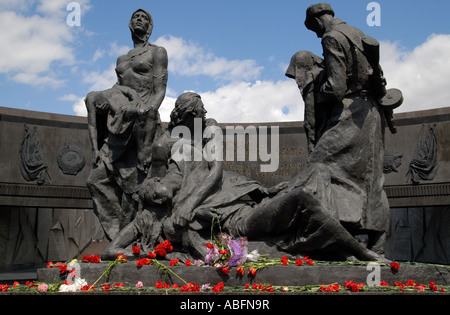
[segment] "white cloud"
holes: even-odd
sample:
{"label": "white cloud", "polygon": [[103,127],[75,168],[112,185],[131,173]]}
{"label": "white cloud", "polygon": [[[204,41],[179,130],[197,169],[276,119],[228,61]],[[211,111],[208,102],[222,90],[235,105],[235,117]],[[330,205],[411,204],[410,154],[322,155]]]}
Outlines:
{"label": "white cloud", "polygon": [[110,48],[108,52],[108,55],[111,56],[119,57],[119,56],[127,54],[131,49],[132,48],[126,45],[118,45],[117,41],[110,43]]}
{"label": "white cloud", "polygon": [[[169,58],[169,73],[176,75],[188,76],[205,75],[215,79],[229,79],[227,83],[215,90],[205,91],[195,91],[201,95],[209,116],[223,123],[294,121],[303,120],[304,104],[294,80],[290,79],[278,81],[261,81],[257,80],[262,69],[252,60],[230,60],[207,53],[198,45],[173,36],[164,36],[157,39],[156,44],[163,46],[168,50]],[[449,86],[450,80],[450,61],[447,57],[450,47],[450,34],[445,34],[431,36],[422,44],[410,51],[405,50],[397,43],[381,42],[381,64],[388,82],[388,88],[396,87],[402,90],[406,101],[396,112],[403,112],[449,106],[450,92]],[[102,72],[89,72],[84,75],[84,82],[91,84],[92,90],[100,90],[111,87],[116,80],[113,64],[109,69]],[[160,114],[163,121],[168,121],[177,96],[175,92],[169,89],[160,110]],[[75,108],[82,108],[78,113],[84,113],[84,104],[78,99],[74,100]],[[286,65],[281,66],[285,69]]]}
{"label": "white cloud", "polygon": [[117,81],[117,76],[115,70],[116,64],[111,64],[109,68],[101,72],[97,71],[85,72],[83,74],[83,82],[90,84],[89,91],[101,91],[109,88],[113,86]]}
{"label": "white cloud", "polygon": [[93,62],[95,62],[100,59],[105,55],[105,51],[102,49],[97,49],[94,54],[94,55],[92,59]]}
{"label": "white cloud", "polygon": [[74,101],[78,100],[79,97],[73,94],[67,94],[63,96],[59,99],[61,100],[66,101]]}
{"label": "white cloud", "polygon": [[[82,81],[90,85],[87,91],[102,91],[106,89],[111,88],[117,81],[117,77],[115,71],[115,64],[111,64],[109,68],[101,72],[97,71],[84,72]],[[72,102],[72,108],[74,112],[77,116],[87,116],[87,112],[84,101],[85,96],[79,96],[72,94],[62,96],[61,100],[66,101]],[[101,54],[96,52],[95,56],[101,57]]]}
{"label": "white cloud", "polygon": [[[289,79],[279,82],[252,80],[258,78],[263,67],[258,66],[255,60],[230,60],[205,52],[201,46],[177,37],[169,36],[164,36],[156,39],[155,44],[165,47],[168,52],[169,62],[169,74],[188,76],[206,75],[214,79],[221,79],[229,82],[214,91],[196,91],[201,95],[208,113],[208,117],[214,118],[220,122],[261,122],[286,121],[297,121],[303,119],[303,101],[294,80]],[[83,76],[83,82],[91,84],[89,90],[99,91],[111,87],[116,81],[115,67],[113,63],[108,70],[101,72],[86,72]],[[162,121],[169,121],[171,112],[174,107],[177,95],[172,89],[168,88],[165,98],[160,108],[160,114]],[[79,115],[85,115],[84,102],[81,107],[80,97],[74,100],[74,111]],[[125,47],[120,48],[112,44],[109,51],[117,51],[121,54],[125,53]],[[93,57],[100,58],[107,52],[99,49]]]}
{"label": "white cloud", "polygon": [[[168,35],[156,39],[155,44],[165,47],[168,52],[169,62],[169,72],[176,75],[189,76],[206,75],[215,80],[220,80],[228,83],[213,91],[195,91],[201,95],[209,116],[221,122],[260,122],[283,121],[297,121],[303,119],[303,101],[294,80],[288,80],[275,82],[257,80],[260,76],[263,67],[257,65],[256,60],[231,60],[206,52],[204,48],[197,44],[178,37]],[[160,114],[163,121],[168,121],[176,99],[175,94],[165,98],[160,110]]]}
{"label": "white cloud", "polygon": [[214,54],[206,52],[204,48],[195,43],[175,36],[167,35],[158,38],[155,42],[156,45],[165,47],[168,53],[169,63],[169,71],[176,74],[188,76],[199,75],[211,76],[215,79],[220,79],[228,81],[232,81],[238,79],[245,80],[256,79],[264,67],[257,66],[256,61],[250,59],[244,60],[229,60],[225,58],[216,56]]}
{"label": "white cloud", "polygon": [[170,120],[170,114],[173,109],[175,105],[176,97],[166,95],[166,96],[161,105],[159,111],[161,121],[165,122],[169,122]]}
{"label": "white cloud", "polygon": [[[84,71],[82,74],[84,83],[90,84],[89,91],[99,91],[107,89],[113,86],[117,81],[117,76],[115,71],[116,63],[111,63],[109,68],[103,71]],[[116,41],[109,44],[109,50],[104,50],[100,48],[96,50],[92,59],[93,63],[101,58],[106,54],[111,57],[118,57],[127,53],[131,48],[127,46],[119,46]]]}
{"label": "white cloud", "polygon": [[79,116],[87,117],[87,110],[85,104],[85,97],[79,97],[73,104],[72,108],[76,115]]}
{"label": "white cloud", "polygon": [[[2,0],[0,8],[4,10],[0,12],[0,45],[0,74],[7,74],[15,81],[35,86],[44,84],[51,87],[60,87],[64,81],[60,79],[54,74],[53,67],[55,63],[62,65],[72,65],[76,61],[71,44],[74,38],[73,34],[67,25],[65,20],[60,17],[67,14],[66,8],[67,0],[43,0],[37,1],[37,13],[30,16],[28,6],[34,5],[36,1],[24,0],[17,1]],[[89,0],[83,0],[79,3],[84,6],[85,11],[89,8]]]}
{"label": "white cloud", "polygon": [[207,116],[213,118],[222,123],[268,122],[287,121],[298,121],[303,119],[303,101],[296,84],[294,80],[285,80],[275,82],[269,81],[243,82],[245,81],[233,82],[220,88],[215,91],[203,92],[198,92],[201,96],[206,109],[208,112]]}
{"label": "white cloud", "polygon": [[[72,1],[64,0],[40,0],[37,8],[38,12],[40,12],[48,16],[57,16],[61,17],[66,16],[68,12],[67,9],[67,5]],[[79,3],[81,11],[85,12],[91,8],[90,0],[78,0],[74,2]]]}
{"label": "white cloud", "polygon": [[34,0],[1,0],[0,3],[0,10],[20,10],[25,11],[33,4]]}
{"label": "white cloud", "polygon": [[73,103],[72,109],[77,116],[82,116],[86,117],[87,115],[87,110],[84,101],[85,97],[81,97],[73,94],[67,94],[60,98],[60,100],[64,101],[68,101]]}
{"label": "white cloud", "polygon": [[42,13],[48,16],[52,16],[61,15],[66,9],[67,4],[70,2],[63,0],[40,0],[37,7],[37,11]]}
{"label": "white cloud", "polygon": [[2,48],[0,51],[0,73],[16,72],[41,73],[49,70],[51,62],[60,61],[70,63],[74,62],[74,56],[71,49],[65,44],[72,39],[72,35],[63,28],[55,27],[54,21],[36,15],[29,17],[23,16],[11,11],[0,12],[0,29],[9,31],[0,32],[0,41]]}
{"label": "white cloud", "polygon": [[433,34],[423,43],[411,51],[407,51],[398,44],[386,41],[381,43],[381,62],[388,84],[388,88],[398,88],[402,90],[405,99],[403,105],[396,110],[396,112],[405,112],[444,107],[450,106],[450,60],[448,57],[450,50],[450,34]]}
{"label": "white cloud", "polygon": [[119,57],[119,56],[127,54],[131,47],[122,45],[122,46],[118,45],[117,42],[111,42],[109,46],[109,50],[104,50],[106,49],[98,48],[95,52],[92,61],[95,62],[100,59],[104,57],[106,54],[111,57]]}
{"label": "white cloud", "polygon": [[35,73],[30,73],[22,72],[13,76],[13,80],[21,83],[36,86],[45,86],[55,88],[57,88],[63,85],[65,81],[64,80],[55,78],[53,75],[39,75]]}

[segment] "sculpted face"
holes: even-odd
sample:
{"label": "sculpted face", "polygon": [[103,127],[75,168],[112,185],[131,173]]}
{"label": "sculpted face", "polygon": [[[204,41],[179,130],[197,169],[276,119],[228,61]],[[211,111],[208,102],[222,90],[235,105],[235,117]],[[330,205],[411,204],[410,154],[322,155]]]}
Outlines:
{"label": "sculpted face", "polygon": [[145,182],[142,186],[142,191],[144,199],[151,204],[156,205],[161,205],[167,202],[173,198],[173,194],[170,188],[165,185],[161,182],[159,178],[151,178]]}
{"label": "sculpted face", "polygon": [[300,89],[302,89],[308,84],[313,81],[316,76],[324,69],[323,61],[320,57],[308,51],[298,51],[292,58],[289,66],[286,72],[287,77],[295,79]]}
{"label": "sculpted face", "polygon": [[202,101],[201,100],[197,102],[195,114],[195,118],[202,118],[203,120],[203,122],[206,118],[206,114],[207,112]]}
{"label": "sculpted face", "polygon": [[315,32],[318,38],[322,38],[325,32],[325,27],[323,23],[319,18],[316,17],[312,19],[311,24],[310,26],[312,31]]}
{"label": "sculpted face", "polygon": [[139,34],[145,34],[148,30],[150,26],[150,21],[146,13],[142,11],[138,11],[133,14],[133,15],[130,22],[131,27],[133,31]]}

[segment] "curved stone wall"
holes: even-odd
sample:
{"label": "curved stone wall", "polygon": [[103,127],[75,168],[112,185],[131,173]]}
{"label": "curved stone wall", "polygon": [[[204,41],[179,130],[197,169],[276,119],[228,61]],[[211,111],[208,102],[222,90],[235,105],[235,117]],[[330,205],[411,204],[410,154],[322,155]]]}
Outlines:
{"label": "curved stone wall", "polygon": [[[79,255],[89,244],[103,241],[102,230],[92,210],[92,202],[85,184],[90,171],[91,152],[86,118],[29,111],[0,107],[0,270],[38,265],[53,260],[68,260]],[[385,187],[391,207],[391,229],[386,248],[388,258],[442,263],[450,263],[450,186],[450,107],[438,109],[398,114],[395,117],[399,132],[394,136],[386,129]],[[306,167],[307,159],[306,139],[301,122],[270,123],[240,124],[220,123],[224,136],[231,130],[242,130],[248,132],[243,143],[239,143],[237,137],[224,138],[224,148],[234,149],[234,159],[225,160],[225,168],[259,181],[266,187],[287,180]],[[260,135],[267,132],[268,153],[274,144],[272,136],[278,139],[279,152],[277,170],[272,172],[261,172],[261,165],[268,165],[271,161],[262,159],[256,142],[262,141]],[[412,166],[422,154],[434,154],[435,171],[428,174],[411,176],[416,170]],[[24,164],[24,151],[39,165],[39,172],[32,172],[32,168]],[[238,161],[237,154],[239,148],[243,150],[244,161]],[[31,157],[30,152],[37,152]]]}

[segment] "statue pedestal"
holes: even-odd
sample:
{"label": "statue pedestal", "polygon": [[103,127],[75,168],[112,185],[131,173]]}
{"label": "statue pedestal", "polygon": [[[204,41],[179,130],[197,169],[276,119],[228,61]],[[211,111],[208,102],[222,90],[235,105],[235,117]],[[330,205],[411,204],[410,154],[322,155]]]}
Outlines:
{"label": "statue pedestal", "polygon": [[[222,281],[225,286],[244,286],[248,283],[257,283],[270,284],[274,286],[299,286],[329,284],[337,283],[343,287],[346,281],[353,281],[368,286],[375,276],[377,271],[369,266],[365,265],[323,265],[318,264],[298,266],[294,265],[284,266],[272,266],[257,270],[255,278],[247,275],[250,268],[246,268],[243,276],[237,275],[235,267],[227,275],[223,274],[220,269],[207,266],[173,266],[169,268],[181,278],[186,281],[201,285],[208,283],[212,286]],[[171,285],[175,283],[181,286],[185,284],[182,280],[170,273],[161,273],[158,266],[146,265],[138,268],[135,261],[113,266],[108,276],[103,276],[95,285],[99,287],[104,283],[122,283],[126,286],[134,287],[140,281],[147,287],[154,287],[156,282],[161,281]],[[450,268],[436,265],[416,265],[402,264],[398,271],[392,271],[389,266],[379,265],[379,280],[387,282],[390,286],[394,286],[396,282],[405,283],[412,279],[416,284],[428,285],[431,280],[437,285],[446,286],[450,283]],[[79,277],[91,285],[100,278],[110,264],[102,262],[97,264],[87,263],[80,263]],[[65,280],[58,268],[37,270],[37,282],[58,283]]]}

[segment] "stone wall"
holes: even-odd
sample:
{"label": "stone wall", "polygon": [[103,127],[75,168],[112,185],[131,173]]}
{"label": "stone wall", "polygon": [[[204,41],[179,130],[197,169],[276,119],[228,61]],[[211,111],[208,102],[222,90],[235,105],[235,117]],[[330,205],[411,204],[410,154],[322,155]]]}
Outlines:
{"label": "stone wall", "polygon": [[[104,236],[99,223],[92,210],[92,201],[85,185],[90,170],[91,152],[86,118],[27,111],[0,107],[0,270],[37,265],[56,260],[64,261],[77,257],[89,246],[104,242]],[[392,208],[390,236],[386,248],[388,258],[450,264],[450,237],[447,232],[450,228],[449,212],[450,198],[450,145],[448,137],[450,133],[450,107],[433,110],[396,114],[398,132],[395,136],[386,131],[385,188]],[[306,167],[307,159],[306,139],[301,122],[285,122],[281,123],[220,124],[225,136],[228,127],[240,126],[248,131],[250,126],[256,127],[258,136],[261,131],[260,127],[267,126],[269,143],[271,134],[278,126],[279,140],[279,166],[277,171],[268,173],[261,172],[260,166],[270,162],[260,160],[259,151],[256,161],[248,161],[254,147],[252,141],[260,141],[260,137],[247,136],[245,143],[246,161],[225,160],[225,167],[259,181],[267,187],[288,180]],[[434,162],[436,171],[414,183],[409,171],[411,162],[424,154],[433,155],[428,160]],[[224,139],[224,148],[229,145],[237,150],[238,144],[236,138]],[[430,129],[435,133],[430,136]]]}
{"label": "stone wall", "polygon": [[0,270],[12,270],[42,265],[49,261],[65,261],[77,256],[91,243],[103,240],[104,236],[100,225],[92,210],[92,201],[84,183],[90,171],[91,152],[87,128],[86,118],[26,111],[0,107],[0,173]]}
{"label": "stone wall", "polygon": [[390,235],[385,249],[388,257],[393,260],[404,261],[412,261],[442,264],[450,264],[450,206],[420,207],[391,208]]}

